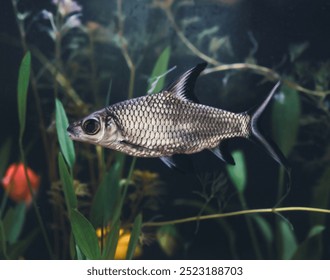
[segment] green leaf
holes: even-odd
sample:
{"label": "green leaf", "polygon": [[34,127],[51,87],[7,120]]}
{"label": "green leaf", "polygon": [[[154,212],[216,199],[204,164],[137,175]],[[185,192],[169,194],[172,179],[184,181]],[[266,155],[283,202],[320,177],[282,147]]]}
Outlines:
{"label": "green leaf", "polygon": [[61,151],[67,163],[71,170],[73,168],[75,160],[75,153],[74,149],[73,142],[69,137],[67,133],[68,121],[64,108],[60,100],[56,99],[55,101],[56,107],[56,126],[58,139]]}
{"label": "green leaf", "polygon": [[274,240],[274,238],[273,231],[270,225],[265,218],[258,214],[254,214],[256,215],[251,215],[251,216],[258,226],[262,234],[266,241],[270,246]]}
{"label": "green leaf", "polygon": [[77,253],[76,249],[77,247],[75,243],[74,237],[72,232],[70,233],[69,246],[69,250],[71,259],[77,259]]}
{"label": "green leaf", "polygon": [[133,258],[135,250],[137,246],[141,231],[142,221],[142,214],[139,214],[135,219],[129,243],[127,252],[126,259],[130,260]]}
{"label": "green leaf", "polygon": [[8,165],[10,155],[12,144],[12,140],[9,136],[2,145],[0,149],[0,178],[3,178],[5,171]]}
{"label": "green leaf", "polygon": [[76,247],[77,256],[77,260],[86,260],[86,258],[84,254],[82,252],[79,246],[78,245],[74,246]]}
{"label": "green leaf", "polygon": [[20,139],[23,136],[25,128],[26,111],[27,95],[28,88],[29,84],[30,75],[31,63],[31,56],[30,52],[27,52],[23,58],[21,63],[20,65],[18,77],[18,86],[17,90],[18,96],[18,113],[20,129]]}
{"label": "green leaf", "polygon": [[7,241],[10,245],[16,243],[21,232],[25,221],[26,211],[26,207],[25,203],[20,203],[15,206],[15,207],[11,208],[7,211],[3,221],[5,232],[7,239]]}
{"label": "green leaf", "polygon": [[[316,186],[312,187],[313,192],[312,197],[311,206],[325,209],[329,208],[330,202],[330,168],[325,169],[318,182]],[[315,254],[312,256],[321,256],[322,252],[324,249],[324,240],[325,236],[320,234],[313,238],[313,242]],[[322,215],[315,213],[310,213],[309,215],[311,227],[326,225],[327,218],[326,215]]]}
{"label": "green leaf", "polygon": [[301,110],[300,99],[297,91],[283,85],[281,92],[275,96],[275,100],[273,104],[272,113],[272,124],[273,136],[275,141],[278,145],[282,152],[287,156],[295,144],[299,127],[299,121]]}
{"label": "green leaf", "polygon": [[[330,200],[330,168],[327,168],[323,173],[320,178],[316,186],[312,188],[313,192],[313,196],[311,205],[315,207],[321,208],[325,208],[325,209],[329,208]],[[317,225],[325,225],[325,224],[327,217],[324,215],[322,215],[314,213],[310,213],[311,224],[312,226]]]}
{"label": "green leaf", "polygon": [[71,215],[70,219],[72,230],[76,243],[79,247],[83,254],[89,259],[101,259],[100,251],[96,234],[95,230],[91,223],[79,212],[74,209],[71,211]]}
{"label": "green leaf", "polygon": [[[156,62],[150,77],[152,81],[157,81],[156,85],[152,91],[152,93],[156,93],[161,91],[164,87],[165,80],[165,76],[161,76],[167,71],[168,67],[169,60],[171,52],[171,50],[170,45],[163,50],[163,51]],[[149,88],[152,88],[152,83],[153,82],[149,83]]]}
{"label": "green leaf", "polygon": [[119,201],[120,189],[120,184],[119,184],[121,176],[124,161],[123,160],[123,156],[118,154],[115,162],[112,166],[110,170],[106,172],[99,186],[92,202],[90,218],[92,223],[95,227],[102,227],[108,224],[112,219],[115,209]]}
{"label": "green leaf", "polygon": [[72,177],[70,175],[68,169],[61,152],[59,152],[58,155],[58,164],[60,176],[61,181],[63,186],[63,190],[67,207],[70,213],[71,208],[72,209],[76,209],[77,207],[77,199],[74,190]]}
{"label": "green leaf", "polygon": [[175,226],[176,225],[167,225],[160,227],[157,231],[157,239],[159,244],[162,249],[168,256],[172,256],[177,252],[178,248],[182,242],[181,238]]}
{"label": "green leaf", "polygon": [[7,259],[7,244],[5,231],[4,226],[2,220],[0,220],[0,258]]}
{"label": "green leaf", "polygon": [[8,256],[12,259],[17,259],[23,255],[30,247],[40,233],[40,232],[39,228],[36,228],[34,229],[26,235],[23,237],[26,237],[22,240],[17,241],[17,242],[8,248]]}
{"label": "green leaf", "polygon": [[304,259],[308,260],[315,259],[321,259],[322,255],[322,249],[324,249],[319,246],[320,237],[321,233],[325,230],[325,226],[321,225],[317,225],[312,228],[311,229],[306,239],[300,244],[295,253],[293,257],[293,259]]}
{"label": "green leaf", "polygon": [[247,177],[246,167],[244,155],[242,151],[237,150],[232,153],[235,163],[235,165],[226,165],[227,171],[231,180],[239,193],[243,193],[245,189],[246,185]]}
{"label": "green leaf", "polygon": [[282,251],[281,259],[287,260],[292,258],[298,246],[297,243],[296,238],[293,231],[289,224],[285,221],[281,219],[280,221],[279,219],[279,227],[281,235],[281,239],[282,243],[281,245]]}
{"label": "green leaf", "polygon": [[274,240],[274,236],[273,231],[268,221],[263,217],[259,214],[255,214],[250,216],[252,219],[257,225],[257,227],[261,233],[266,243],[266,247],[268,252],[269,257],[272,257],[273,252],[272,245]]}
{"label": "green leaf", "polygon": [[110,260],[114,259],[116,250],[118,244],[120,228],[120,225],[119,221],[117,221],[110,230],[110,232],[107,238],[106,239],[105,246],[104,250],[102,254],[102,259],[105,259]]}

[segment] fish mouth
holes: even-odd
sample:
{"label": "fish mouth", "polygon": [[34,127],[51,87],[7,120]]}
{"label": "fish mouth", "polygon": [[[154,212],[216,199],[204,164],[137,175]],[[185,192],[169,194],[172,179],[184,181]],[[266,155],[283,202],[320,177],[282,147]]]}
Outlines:
{"label": "fish mouth", "polygon": [[75,129],[74,130],[74,126],[70,125],[69,125],[67,129],[68,136],[72,139],[77,139],[78,137],[78,135]]}

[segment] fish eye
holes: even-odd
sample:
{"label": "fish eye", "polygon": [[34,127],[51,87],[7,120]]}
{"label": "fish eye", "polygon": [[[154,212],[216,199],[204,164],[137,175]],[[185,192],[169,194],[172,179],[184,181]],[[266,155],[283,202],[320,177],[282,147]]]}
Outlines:
{"label": "fish eye", "polygon": [[94,135],[99,132],[100,128],[100,124],[98,120],[94,119],[88,119],[83,123],[82,127],[85,133],[86,133],[90,135]]}

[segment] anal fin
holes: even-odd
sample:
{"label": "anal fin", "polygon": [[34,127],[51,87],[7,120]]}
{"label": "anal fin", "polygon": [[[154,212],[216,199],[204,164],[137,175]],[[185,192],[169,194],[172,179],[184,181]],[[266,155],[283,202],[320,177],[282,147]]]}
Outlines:
{"label": "anal fin", "polygon": [[213,153],[213,154],[223,161],[228,164],[235,165],[235,162],[233,158],[229,153],[225,152],[224,152],[223,148],[221,151],[219,147],[215,147],[215,148],[209,150]]}

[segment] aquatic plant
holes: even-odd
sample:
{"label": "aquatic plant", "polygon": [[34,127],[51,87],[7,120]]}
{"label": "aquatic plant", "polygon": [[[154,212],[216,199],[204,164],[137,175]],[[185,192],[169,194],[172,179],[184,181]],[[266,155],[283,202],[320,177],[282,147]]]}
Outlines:
{"label": "aquatic plant", "polygon": [[38,189],[40,185],[40,177],[31,169],[27,167],[27,171],[26,169],[28,179],[26,177],[24,168],[25,168],[23,163],[19,163],[17,164],[11,164],[6,171],[1,183],[10,198],[17,202],[21,202],[24,201],[28,206],[32,200],[32,196],[29,189],[28,185],[28,181],[29,181],[31,185],[34,195]]}
{"label": "aquatic plant", "polygon": [[[33,256],[32,243],[37,238],[42,240],[41,256],[45,258],[64,259],[77,259],[150,258],[144,243],[160,244],[152,247],[158,258],[188,257],[197,242],[212,242],[212,249],[219,245],[224,253],[208,257],[245,258],[316,258],[329,257],[325,251],[325,232],[330,228],[325,214],[329,214],[329,147],[328,138],[329,62],[320,64],[299,60],[310,45],[305,43],[290,45],[286,53],[287,61],[292,67],[286,68],[276,64],[261,64],[257,58],[258,40],[251,32],[245,56],[236,53],[231,43],[232,38],[223,31],[221,24],[208,22],[201,27],[202,17],[194,13],[194,6],[188,1],[145,1],[143,8],[138,21],[130,15],[131,7],[128,1],[113,1],[101,9],[107,11],[105,19],[102,13],[92,19],[84,16],[86,7],[74,1],[52,1],[48,7],[37,11],[19,6],[19,1],[12,0],[20,36],[20,46],[23,50],[21,65],[18,71],[17,92],[19,131],[19,159],[13,159],[13,146],[16,142],[9,139],[0,144],[0,174],[5,191],[1,192],[0,225],[0,257],[10,259]],[[72,143],[66,132],[69,119],[78,119],[97,108],[141,94],[158,92],[167,82],[165,73],[175,64],[193,64],[197,60],[207,61],[211,66],[203,72],[205,81],[203,94],[208,95],[207,86],[222,92],[222,96],[213,94],[211,100],[233,98],[240,102],[250,103],[247,97],[234,94],[247,91],[240,79],[244,76],[245,81],[264,92],[264,83],[282,80],[283,86],[274,101],[269,123],[275,141],[297,169],[313,175],[313,180],[308,181],[308,197],[300,200],[294,198],[301,190],[296,186],[301,184],[294,168],[291,192],[287,196],[285,172],[269,165],[270,172],[261,168],[269,163],[252,162],[249,149],[243,148],[232,152],[237,166],[203,171],[201,176],[188,175],[178,188],[175,182],[183,179],[174,171],[155,170],[138,159],[129,157],[98,147]],[[315,130],[323,147],[318,149],[318,157],[304,152],[315,139],[311,136]],[[27,210],[34,214],[38,224],[32,229],[24,230],[24,225],[32,223],[26,219]],[[210,238],[194,241],[207,225],[206,220],[211,220]],[[237,4],[241,1],[229,1],[225,4],[211,0],[210,9]],[[273,180],[258,180],[264,171]],[[33,167],[35,157],[40,161],[38,168]],[[36,192],[39,185],[39,175],[42,179],[38,196]],[[302,102],[302,96],[308,97],[308,104]],[[22,188],[22,196],[17,194],[18,186]],[[206,8],[198,2],[197,8]],[[41,204],[40,195],[47,204]],[[33,29],[38,38],[33,38]],[[38,40],[40,34],[46,38]],[[21,162],[17,166],[10,162]]]}

